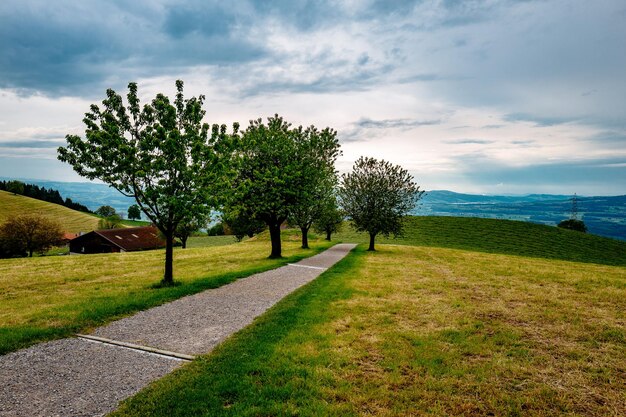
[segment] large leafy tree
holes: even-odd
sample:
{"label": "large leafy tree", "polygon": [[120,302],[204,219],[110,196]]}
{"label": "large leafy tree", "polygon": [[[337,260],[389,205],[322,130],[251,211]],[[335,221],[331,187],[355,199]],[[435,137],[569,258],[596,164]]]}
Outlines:
{"label": "large leafy tree", "polygon": [[339,208],[337,202],[336,194],[332,194],[321,201],[321,206],[318,215],[313,223],[313,228],[317,233],[326,233],[326,240],[330,241],[332,234],[338,232],[341,228],[344,218],[344,213]]}
{"label": "large leafy tree", "polygon": [[262,221],[257,219],[249,212],[237,211],[226,207],[222,216],[222,220],[235,237],[237,241],[241,241],[246,236],[251,237],[265,230],[266,224]]}
{"label": "large leafy tree", "polygon": [[127,211],[128,219],[133,220],[139,220],[141,217],[141,211],[140,207],[136,204],[132,204],[134,205],[129,206]]}
{"label": "large leafy tree", "polygon": [[308,233],[315,219],[321,216],[325,204],[331,197],[337,182],[337,175],[335,169],[335,161],[340,152],[335,130],[327,128],[321,131],[312,126],[301,132],[302,137],[299,143],[300,151],[298,160],[301,174],[300,190],[297,200],[293,206],[289,218],[290,223],[297,225],[301,229],[302,248],[308,249]]}
{"label": "large leafy tree", "polygon": [[103,217],[110,217],[116,215],[116,210],[112,207],[107,205],[103,205],[98,208],[95,212],[95,214],[96,214]]}
{"label": "large leafy tree", "polygon": [[[267,125],[260,119],[252,121],[240,137],[233,162],[234,172],[229,203],[229,207],[236,213],[248,213],[253,217],[263,221],[269,228],[272,247],[270,257],[277,258],[282,256],[280,233],[281,224],[292,214],[295,206],[313,192],[311,188],[312,174],[311,167],[318,162],[318,169],[325,171],[335,171],[327,166],[333,164],[338,152],[338,145],[335,132],[330,129],[319,131],[313,127],[306,129],[300,127],[294,128],[280,116],[276,115],[267,119]],[[313,148],[320,145],[319,151]]]}
{"label": "large leafy tree", "polygon": [[130,82],[126,108],[121,96],[111,89],[107,90],[106,97],[101,106],[93,104],[83,120],[86,126],[85,138],[73,135],[66,136],[67,146],[58,148],[58,159],[70,164],[79,175],[92,179],[100,179],[125,195],[133,197],[143,212],[163,234],[166,240],[165,263],[163,283],[169,286],[173,281],[173,243],[175,230],[182,221],[209,211],[215,204],[216,188],[221,180],[223,171],[221,154],[227,147],[229,135],[225,126],[209,125],[202,122],[205,112],[202,108],[204,96],[185,99],[183,93],[183,82],[179,80],[176,84],[177,94],[173,102],[165,95],[159,94],[149,103],[141,107],[136,84]]}
{"label": "large leafy tree", "polygon": [[180,239],[183,249],[187,248],[187,242],[189,237],[194,233],[201,229],[206,228],[210,220],[210,216],[207,214],[197,215],[197,216],[193,218],[185,219],[179,223],[175,231],[174,236]]}
{"label": "large leafy tree", "polygon": [[23,215],[8,219],[0,228],[0,241],[4,247],[4,252],[11,254],[16,254],[27,253],[31,258],[34,252],[44,252],[52,247],[62,243],[63,236],[63,232],[59,223],[42,216],[32,215]]}
{"label": "large leafy tree", "polygon": [[338,192],[341,205],[357,231],[366,232],[371,236],[368,250],[375,251],[375,238],[379,233],[385,236],[401,234],[402,229],[402,220],[405,215],[416,206],[417,200],[424,194],[413,181],[413,177],[403,168],[385,161],[367,157],[361,157],[356,161],[352,172],[342,175],[341,184]]}

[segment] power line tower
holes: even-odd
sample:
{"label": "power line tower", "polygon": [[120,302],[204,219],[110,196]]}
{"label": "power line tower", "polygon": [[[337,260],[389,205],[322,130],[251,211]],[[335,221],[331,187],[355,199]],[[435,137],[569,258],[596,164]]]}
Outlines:
{"label": "power line tower", "polygon": [[578,218],[578,199],[576,194],[576,192],[570,200],[572,202],[570,219],[575,220],[579,219]]}

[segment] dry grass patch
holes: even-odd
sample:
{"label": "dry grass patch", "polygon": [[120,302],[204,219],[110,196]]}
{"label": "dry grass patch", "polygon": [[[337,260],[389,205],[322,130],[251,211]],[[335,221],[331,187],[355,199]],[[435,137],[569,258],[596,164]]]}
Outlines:
{"label": "dry grass patch", "polygon": [[[389,245],[363,257],[363,264],[349,284],[356,292],[352,298],[333,304],[339,318],[317,329],[334,336],[333,347],[339,355],[346,356],[353,365],[338,369],[335,378],[354,382],[347,387],[359,412],[387,415],[410,413],[432,412],[436,414],[557,415],[570,413],[584,415],[623,415],[626,411],[626,320],[626,268],[580,264],[431,248],[411,248]],[[379,408],[381,401],[386,404],[382,413]]]}

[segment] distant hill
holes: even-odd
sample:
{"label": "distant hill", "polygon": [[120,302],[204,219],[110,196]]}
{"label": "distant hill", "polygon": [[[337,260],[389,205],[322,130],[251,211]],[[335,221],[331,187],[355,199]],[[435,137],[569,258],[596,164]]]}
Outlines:
{"label": "distant hill", "polygon": [[[569,218],[572,205],[571,196],[538,194],[523,196],[491,196],[464,194],[441,190],[429,191],[420,202],[420,207],[412,213],[419,216],[442,216],[475,217],[519,220],[548,225],[556,225],[562,220]],[[621,196],[595,197],[578,197],[578,215],[587,225],[590,233],[602,236],[626,240],[626,195]]]}
{"label": "distant hill", "polygon": [[[464,194],[445,190],[428,191],[424,198],[420,201],[420,205],[412,214],[419,216],[441,216],[474,217],[519,220],[554,226],[562,220],[569,218],[571,207],[570,195],[535,194],[518,196]],[[579,214],[587,225],[590,233],[622,240],[626,240],[626,196],[596,197],[578,197]],[[135,203],[133,198],[125,197],[116,190],[104,184],[84,182],[66,182],[18,178],[23,181],[58,190],[62,195],[87,206],[92,211],[103,205],[109,205],[115,208],[119,213],[126,214],[129,206]],[[15,178],[1,178],[6,180]]]}
{"label": "distant hill", "polygon": [[8,180],[11,179],[18,179],[22,181],[57,190],[65,197],[69,197],[74,201],[87,206],[90,210],[95,211],[101,206],[108,205],[116,209],[117,212],[125,215],[129,206],[135,203],[134,199],[124,196],[116,190],[104,184],[85,182],[67,182],[20,178],[9,178],[1,177],[0,179]]}
{"label": "distant hill", "polygon": [[97,228],[99,218],[89,214],[76,211],[60,205],[46,202],[21,195],[17,195],[4,191],[0,191],[0,223],[4,222],[7,218],[18,215],[27,214],[41,215],[57,221],[60,223],[64,231],[69,232],[91,231]]}
{"label": "distant hill", "polygon": [[[406,221],[404,235],[396,239],[377,237],[377,243],[441,247],[475,251],[571,261],[626,266],[626,242],[563,229],[525,222],[493,219],[431,216],[409,216]],[[359,242],[366,243],[368,239],[367,235],[355,232],[346,224],[341,232],[335,238],[348,242]]]}

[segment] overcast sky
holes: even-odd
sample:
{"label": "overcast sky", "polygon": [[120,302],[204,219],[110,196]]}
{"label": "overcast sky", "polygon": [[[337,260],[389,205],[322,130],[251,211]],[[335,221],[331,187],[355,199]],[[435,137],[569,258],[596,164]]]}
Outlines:
{"label": "overcast sky", "polygon": [[69,166],[56,160],[56,147],[65,143],[65,134],[83,134],[82,118],[91,103],[101,102],[108,87],[125,94],[128,81],[138,81],[141,96],[148,100],[158,92],[173,94],[175,79],[184,79],[186,96],[205,94],[207,122],[232,124],[278,113],[295,125],[331,126],[339,132],[343,153],[337,168],[345,173],[360,155],[379,157],[408,168],[422,188],[497,194],[545,193],[607,195],[626,194],[626,4],[625,0],[468,1],[446,0],[436,1],[366,0],[330,1],[175,1],[171,0],[63,1],[4,0],[0,2],[0,176],[73,181],[82,181]]}

